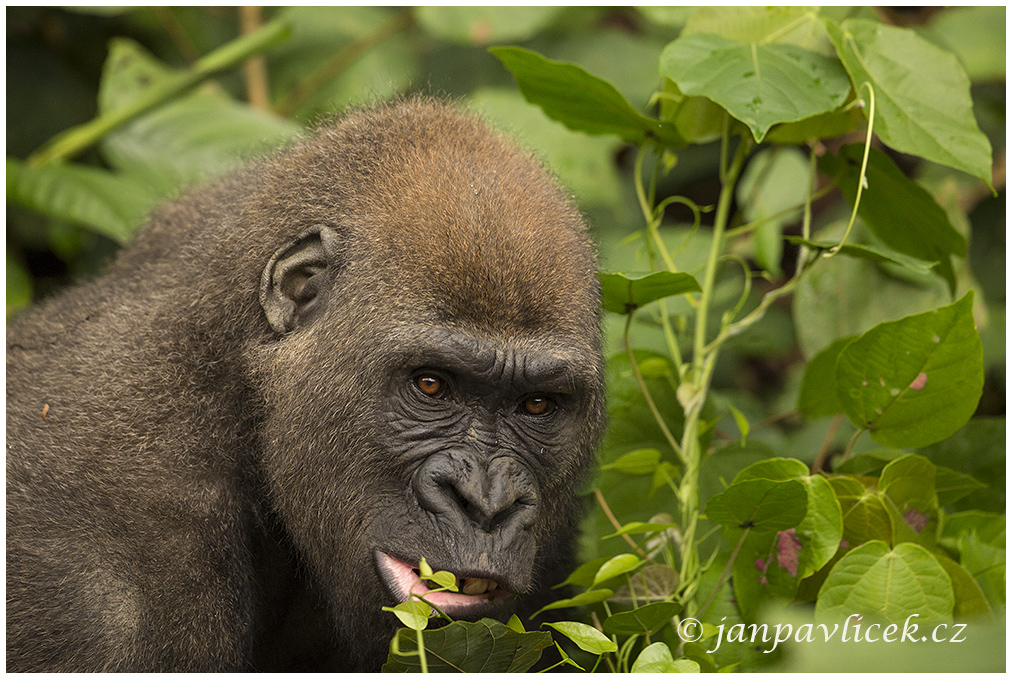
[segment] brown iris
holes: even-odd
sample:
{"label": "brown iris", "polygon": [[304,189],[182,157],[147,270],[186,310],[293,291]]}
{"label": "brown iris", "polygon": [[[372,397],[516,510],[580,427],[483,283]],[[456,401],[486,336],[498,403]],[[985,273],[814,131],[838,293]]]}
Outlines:
{"label": "brown iris", "polygon": [[440,378],[434,375],[428,374],[424,374],[415,378],[415,384],[422,393],[428,396],[437,398],[445,396],[447,388],[445,382]]}
{"label": "brown iris", "polygon": [[555,402],[550,398],[543,394],[532,394],[525,399],[523,403],[523,408],[526,413],[533,416],[542,417],[546,416],[552,413],[556,406]]}

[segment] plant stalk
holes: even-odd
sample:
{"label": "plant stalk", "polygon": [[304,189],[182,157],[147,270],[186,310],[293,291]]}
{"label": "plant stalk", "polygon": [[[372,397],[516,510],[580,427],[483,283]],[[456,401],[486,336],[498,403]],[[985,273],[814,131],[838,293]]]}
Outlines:
{"label": "plant stalk", "polygon": [[691,392],[680,395],[685,414],[685,426],[683,434],[682,449],[686,465],[679,488],[682,534],[682,560],[680,574],[685,614],[693,616],[697,609],[695,599],[688,593],[696,591],[700,570],[698,551],[695,536],[700,512],[699,503],[699,471],[702,455],[699,437],[702,412],[717,356],[719,346],[707,347],[706,340],[707,320],[726,229],[728,224],[735,185],[751,146],[748,138],[742,136],[730,165],[726,162],[730,140],[729,125],[725,124],[722,143],[721,190],[716,212],[710,249],[702,286],[702,292],[696,314],[695,341],[690,376]]}

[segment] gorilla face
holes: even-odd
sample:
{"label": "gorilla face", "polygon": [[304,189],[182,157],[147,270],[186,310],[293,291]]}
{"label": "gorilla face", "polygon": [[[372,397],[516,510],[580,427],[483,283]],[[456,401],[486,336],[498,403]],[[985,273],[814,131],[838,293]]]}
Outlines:
{"label": "gorilla face", "polygon": [[436,593],[429,600],[452,616],[468,618],[499,613],[512,597],[535,589],[538,536],[552,533],[552,518],[545,513],[544,492],[553,493],[566,478],[567,447],[579,438],[578,426],[586,417],[590,376],[562,349],[544,342],[512,347],[445,329],[428,328],[395,341],[403,352],[390,376],[380,415],[392,456],[405,464],[409,483],[399,502],[381,508],[370,539],[381,579],[397,600],[406,600],[417,579],[412,572],[423,556],[433,567],[456,573],[461,594]]}

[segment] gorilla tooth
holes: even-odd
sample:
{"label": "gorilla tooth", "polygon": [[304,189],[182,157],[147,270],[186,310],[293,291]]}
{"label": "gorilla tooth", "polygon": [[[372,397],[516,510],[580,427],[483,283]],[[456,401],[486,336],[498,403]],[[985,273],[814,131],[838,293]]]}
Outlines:
{"label": "gorilla tooth", "polygon": [[498,585],[493,581],[480,578],[466,578],[463,583],[462,590],[464,594],[471,595],[477,595],[486,593],[496,589]]}

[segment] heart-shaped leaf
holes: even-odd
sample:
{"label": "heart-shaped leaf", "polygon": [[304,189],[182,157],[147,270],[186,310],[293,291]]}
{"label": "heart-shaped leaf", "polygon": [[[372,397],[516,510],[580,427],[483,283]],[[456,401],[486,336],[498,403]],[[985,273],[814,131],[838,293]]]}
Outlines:
{"label": "heart-shaped leaf", "polygon": [[893,623],[902,623],[915,613],[919,618],[917,622],[951,622],[955,600],[950,578],[936,559],[923,547],[910,543],[899,544],[892,550],[885,542],[874,540],[852,550],[834,565],[820,591],[816,607],[816,619],[838,622],[853,614],[869,615]]}
{"label": "heart-shaped leaf", "polygon": [[972,319],[972,291],[955,303],[924,313],[877,325],[842,350],[836,363],[837,396],[847,415],[856,426],[868,429],[879,444],[896,448],[919,448],[947,438],[964,425],[973,413],[982,393],[983,381],[982,345]]}
{"label": "heart-shaped leaf", "polygon": [[[551,635],[547,632],[518,632],[495,620],[483,619],[475,623],[457,621],[443,627],[423,632],[424,643],[428,672],[526,672],[539,660],[544,649],[552,645]],[[391,652],[382,668],[383,672],[421,672],[415,631],[403,629],[398,631],[396,643],[400,653]]]}

